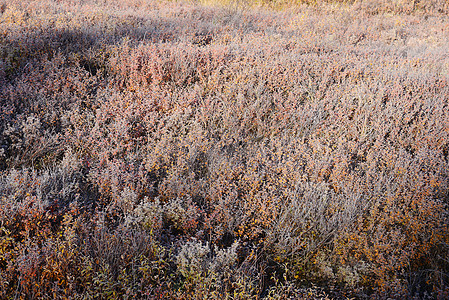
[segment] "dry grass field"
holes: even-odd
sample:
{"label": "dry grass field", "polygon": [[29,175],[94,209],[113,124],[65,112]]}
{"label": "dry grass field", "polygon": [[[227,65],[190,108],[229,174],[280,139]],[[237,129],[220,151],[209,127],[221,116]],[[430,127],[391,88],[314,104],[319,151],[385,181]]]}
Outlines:
{"label": "dry grass field", "polygon": [[0,299],[449,299],[449,2],[445,0],[304,0],[201,0],[181,1],[145,0],[0,0]]}

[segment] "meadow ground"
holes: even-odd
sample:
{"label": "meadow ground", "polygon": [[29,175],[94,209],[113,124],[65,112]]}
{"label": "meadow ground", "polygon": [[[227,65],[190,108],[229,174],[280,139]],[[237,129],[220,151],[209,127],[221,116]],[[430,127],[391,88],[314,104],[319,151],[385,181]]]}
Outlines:
{"label": "meadow ground", "polygon": [[199,2],[132,0],[0,0],[0,299],[306,299],[354,297],[358,299],[449,299],[449,3],[443,0],[397,1],[366,0],[354,1],[225,1],[204,0]]}

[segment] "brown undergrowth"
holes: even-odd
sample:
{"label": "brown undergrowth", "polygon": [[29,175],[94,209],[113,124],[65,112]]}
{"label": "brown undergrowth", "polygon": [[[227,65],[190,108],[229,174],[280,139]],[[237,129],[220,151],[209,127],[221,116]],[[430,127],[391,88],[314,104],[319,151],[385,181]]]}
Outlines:
{"label": "brown undergrowth", "polygon": [[329,1],[233,3],[144,1],[86,1],[1,1],[0,6],[0,299],[244,299],[389,298],[444,299],[449,297],[448,229],[449,139],[449,24],[446,1]]}

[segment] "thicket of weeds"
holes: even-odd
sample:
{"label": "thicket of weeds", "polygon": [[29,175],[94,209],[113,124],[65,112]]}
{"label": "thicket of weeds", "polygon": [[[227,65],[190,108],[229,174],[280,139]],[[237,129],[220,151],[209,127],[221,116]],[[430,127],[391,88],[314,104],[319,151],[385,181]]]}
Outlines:
{"label": "thicket of weeds", "polygon": [[208,6],[193,2],[123,1],[8,0],[0,3],[0,299],[206,299],[287,299],[328,297],[445,299],[449,297],[448,227],[449,173],[449,22],[447,1],[347,1],[265,2],[249,9],[248,3]]}

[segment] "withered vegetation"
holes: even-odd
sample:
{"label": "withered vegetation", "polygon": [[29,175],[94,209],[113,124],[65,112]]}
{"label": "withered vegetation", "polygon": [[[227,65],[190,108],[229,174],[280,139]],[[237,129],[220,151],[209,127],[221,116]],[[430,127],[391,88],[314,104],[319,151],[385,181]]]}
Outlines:
{"label": "withered vegetation", "polygon": [[400,1],[240,1],[62,0],[0,0],[0,299],[291,299],[340,298],[449,299],[449,31],[448,2],[443,0]]}

